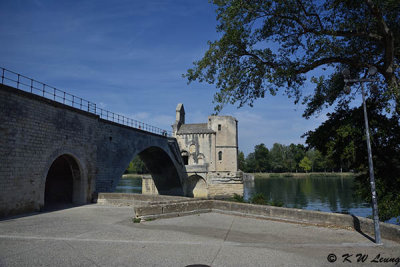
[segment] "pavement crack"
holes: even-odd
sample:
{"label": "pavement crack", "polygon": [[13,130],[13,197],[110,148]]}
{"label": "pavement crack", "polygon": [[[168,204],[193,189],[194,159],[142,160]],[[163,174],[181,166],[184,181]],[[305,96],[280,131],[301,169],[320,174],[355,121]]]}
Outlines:
{"label": "pavement crack", "polygon": [[225,236],[223,241],[219,247],[219,248],[212,261],[210,265],[212,266],[214,262],[219,254],[223,246],[223,243],[225,243],[228,236],[232,228],[233,224],[235,220],[235,218],[233,215],[232,221],[228,230]]}

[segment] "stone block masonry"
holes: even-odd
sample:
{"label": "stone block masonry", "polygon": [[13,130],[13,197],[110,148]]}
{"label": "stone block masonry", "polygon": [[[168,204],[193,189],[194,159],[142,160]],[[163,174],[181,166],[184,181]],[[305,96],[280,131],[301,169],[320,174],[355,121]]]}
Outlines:
{"label": "stone block masonry", "polygon": [[73,203],[80,204],[91,202],[93,197],[99,192],[110,192],[114,190],[122,174],[132,159],[137,155],[141,157],[150,171],[161,194],[184,194],[182,185],[187,177],[184,171],[184,167],[179,160],[180,155],[175,155],[172,148],[176,139],[154,134],[125,126],[101,119],[96,115],[35,95],[4,85],[0,85],[0,217],[8,216],[41,209],[45,203],[46,178],[52,165],[56,159],[65,156],[77,166],[72,172],[73,185],[71,198]]}
{"label": "stone block masonry", "polygon": [[91,194],[94,190],[95,180],[97,150],[96,144],[97,128],[97,117],[86,112],[70,108],[61,104],[5,86],[0,85],[0,217],[41,209],[44,203],[44,191],[47,174],[52,163],[59,156],[65,154],[71,155],[79,162],[79,166],[82,172],[80,194],[74,198],[74,202],[79,204],[86,203],[91,200]]}

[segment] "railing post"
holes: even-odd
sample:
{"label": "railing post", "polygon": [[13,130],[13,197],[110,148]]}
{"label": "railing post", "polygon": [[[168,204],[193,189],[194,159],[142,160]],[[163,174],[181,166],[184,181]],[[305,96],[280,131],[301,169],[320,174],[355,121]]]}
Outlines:
{"label": "railing post", "polygon": [[73,94],[72,96],[72,107],[74,107],[74,98],[75,98]]}
{"label": "railing post", "polygon": [[31,83],[30,87],[31,89],[31,93],[33,93],[33,79],[31,79]]}
{"label": "railing post", "polygon": [[56,90],[57,89],[53,88],[53,96],[54,102],[56,99]]}
{"label": "railing post", "polygon": [[66,92],[64,90],[63,99],[63,104],[65,104],[65,100]]}
{"label": "railing post", "polygon": [[4,84],[4,78],[5,70],[6,69],[2,68],[2,84]]}
{"label": "railing post", "polygon": [[45,94],[45,86],[47,85],[43,84],[43,92],[42,93],[44,98]]}
{"label": "railing post", "polygon": [[18,76],[17,81],[17,89],[19,89],[20,78],[20,74],[18,74],[17,78]]}

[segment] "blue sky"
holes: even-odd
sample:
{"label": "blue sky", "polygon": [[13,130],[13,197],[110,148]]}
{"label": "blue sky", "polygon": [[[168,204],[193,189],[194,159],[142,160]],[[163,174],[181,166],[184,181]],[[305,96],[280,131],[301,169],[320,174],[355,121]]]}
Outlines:
{"label": "blue sky", "polygon": [[[195,82],[188,85],[182,74],[192,66],[192,62],[201,58],[207,48],[207,40],[217,40],[215,7],[206,0],[135,1],[125,0],[113,1],[95,0],[89,1],[1,0],[0,5],[0,66],[33,78],[94,102],[108,110],[169,130],[175,119],[175,108],[178,103],[184,103],[187,123],[207,122],[207,118],[213,111],[213,95],[216,91],[215,86]],[[324,114],[307,120],[301,117],[304,106],[294,105],[293,101],[280,93],[276,96],[268,96],[264,99],[257,100],[253,108],[245,107],[238,109],[234,106],[226,106],[221,114],[235,116],[239,122],[239,149],[247,153],[252,152],[255,145],[263,143],[270,147],[276,142],[285,144],[305,142],[299,137],[307,131],[315,128],[326,118]]]}

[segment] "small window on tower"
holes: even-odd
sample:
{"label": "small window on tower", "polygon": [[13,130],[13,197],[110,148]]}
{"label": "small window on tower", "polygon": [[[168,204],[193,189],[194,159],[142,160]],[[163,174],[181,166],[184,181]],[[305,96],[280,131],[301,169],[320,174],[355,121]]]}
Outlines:
{"label": "small window on tower", "polygon": [[184,165],[188,165],[188,156],[182,156],[182,157],[184,164]]}
{"label": "small window on tower", "polygon": [[220,160],[221,162],[222,158],[222,151],[219,151],[218,154],[218,160]]}
{"label": "small window on tower", "polygon": [[188,165],[189,157],[189,155],[187,151],[182,151],[181,154],[184,164],[184,165]]}
{"label": "small window on tower", "polygon": [[221,129],[221,124],[218,124],[218,131],[222,130]]}

